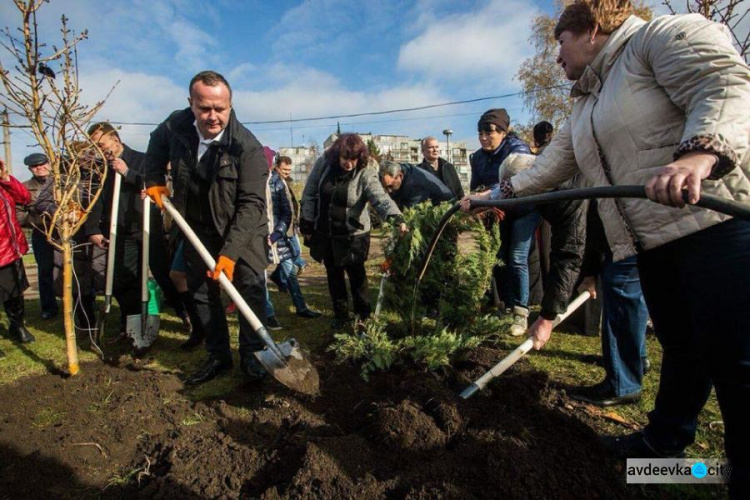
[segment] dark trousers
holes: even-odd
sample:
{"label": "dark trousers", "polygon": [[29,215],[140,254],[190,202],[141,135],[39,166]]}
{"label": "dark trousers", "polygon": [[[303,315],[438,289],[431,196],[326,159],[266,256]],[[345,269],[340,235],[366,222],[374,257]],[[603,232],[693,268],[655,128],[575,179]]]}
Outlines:
{"label": "dark trousers", "polygon": [[115,264],[113,280],[113,294],[119,305],[121,313],[121,326],[125,326],[126,316],[141,314],[141,298],[140,261],[142,252],[140,239],[134,234],[117,234],[115,257]]}
{"label": "dark trousers", "polygon": [[[219,282],[207,277],[208,268],[194,247],[186,239],[184,249],[184,256],[187,269],[188,287],[194,302],[197,316],[206,335],[206,347],[210,357],[227,362],[231,361],[231,353],[227,320],[225,310],[221,300],[221,294]],[[263,325],[266,321],[265,308],[265,273],[257,274],[244,260],[240,259],[235,264],[233,284]],[[240,314],[239,343],[239,351],[242,359],[249,357],[253,351],[263,350],[264,344],[244,317]],[[213,235],[207,235],[196,232],[213,257],[217,257],[224,241]]]}
{"label": "dark trousers", "polygon": [[363,262],[346,266],[335,266],[332,250],[330,244],[324,259],[324,263],[326,270],[329,292],[332,299],[334,315],[337,319],[347,320],[349,316],[349,303],[346,285],[345,274],[348,276],[351,289],[355,314],[361,318],[369,318],[371,310],[366,270]]}
{"label": "dark trousers", "polygon": [[750,493],[750,385],[750,311],[747,301],[750,296],[750,222],[731,220],[638,255],[638,262],[643,292],[654,324],[655,332],[663,348],[662,372],[654,409],[649,415],[649,422],[644,432],[648,440],[661,449],[671,451],[680,450],[694,441],[698,415],[708,398],[713,383],[724,421],[726,454],[733,466],[730,491],[737,498]]}
{"label": "dark trousers", "polygon": [[37,264],[38,274],[38,284],[41,308],[43,312],[54,313],[58,311],[58,306],[54,291],[53,281],[54,263],[54,248],[47,240],[46,236],[37,230],[34,229],[31,236],[34,256]]}
{"label": "dark trousers", "polygon": [[186,314],[184,306],[177,290],[169,275],[171,267],[171,260],[168,253],[161,215],[157,211],[152,211],[149,244],[149,267],[154,278],[163,292],[166,304],[173,309],[178,316],[182,317]]}

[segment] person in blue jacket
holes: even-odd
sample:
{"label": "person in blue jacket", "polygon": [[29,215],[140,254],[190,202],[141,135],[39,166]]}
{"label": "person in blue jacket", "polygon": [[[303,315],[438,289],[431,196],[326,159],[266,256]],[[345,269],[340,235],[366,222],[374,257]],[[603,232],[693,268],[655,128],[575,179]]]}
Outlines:
{"label": "person in blue jacket", "polygon": [[[507,270],[502,277],[497,266],[493,274],[497,284],[501,287],[506,307],[512,308],[513,320],[510,333],[515,336],[521,335],[527,330],[529,293],[529,268],[528,263],[532,240],[540,219],[539,213],[534,210],[521,212],[507,213],[501,226],[502,244],[500,255],[507,264]],[[471,171],[470,190],[474,192],[489,189],[499,184],[500,166],[513,153],[531,154],[529,146],[515,134],[509,131],[510,119],[506,109],[499,108],[486,111],[480,118],[477,125],[479,141],[482,147],[470,156]]]}

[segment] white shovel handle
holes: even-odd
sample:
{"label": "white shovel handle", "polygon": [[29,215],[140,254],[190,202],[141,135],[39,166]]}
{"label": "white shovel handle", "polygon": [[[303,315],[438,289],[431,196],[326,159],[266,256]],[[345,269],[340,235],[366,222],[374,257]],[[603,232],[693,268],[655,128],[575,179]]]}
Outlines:
{"label": "white shovel handle", "polygon": [[[209,269],[213,271],[216,266],[216,262],[197,236],[171,202],[167,197],[163,196],[162,201],[165,208],[168,211],[192,245],[197,250]],[[232,283],[223,272],[219,278],[219,282],[235,304],[240,312],[248,321],[254,331],[258,332],[265,331],[262,324]]]}
{"label": "white shovel handle", "polygon": [[380,315],[382,308],[384,296],[385,286],[388,277],[388,273],[384,272],[382,275],[380,284],[379,289],[374,316],[376,319]]}
{"label": "white shovel handle", "polygon": [[[504,358],[481,377],[463,391],[461,397],[466,399],[478,391],[483,389],[490,381],[503,373],[528,352],[533,346],[533,339],[530,337]],[[589,291],[584,291],[572,301],[564,312],[558,315],[553,322],[553,328],[557,326],[563,321],[587,300],[591,297]]]}
{"label": "white shovel handle", "polygon": [[[115,261],[115,256],[117,236],[117,225],[119,213],[119,202],[122,177],[119,173],[115,172],[113,189],[112,204],[110,216],[110,223],[109,240],[107,254],[106,281],[105,288],[105,294],[108,298],[112,296]],[[107,307],[107,312],[110,310]]]}
{"label": "white shovel handle", "polygon": [[148,282],[149,263],[150,241],[151,200],[147,195],[143,201],[143,217],[142,240],[141,282],[141,296],[142,302],[148,302],[149,298],[149,294],[147,282]]}

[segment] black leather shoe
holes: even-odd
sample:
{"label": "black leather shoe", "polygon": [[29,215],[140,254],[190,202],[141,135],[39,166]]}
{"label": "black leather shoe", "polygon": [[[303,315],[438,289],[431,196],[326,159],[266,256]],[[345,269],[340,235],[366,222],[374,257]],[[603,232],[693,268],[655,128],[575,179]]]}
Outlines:
{"label": "black leather shoe", "polygon": [[21,343],[30,343],[35,341],[35,338],[22,323],[11,321],[8,329],[10,336],[14,338]]}
{"label": "black leather shoe", "polygon": [[185,381],[185,385],[194,386],[200,385],[213,379],[222,373],[232,369],[233,365],[231,361],[223,361],[212,358],[210,358],[203,367],[202,367]]}
{"label": "black leather shoe", "polygon": [[52,319],[56,317],[58,313],[58,311],[43,311],[40,315],[41,319],[47,320]]}
{"label": "black leather shoe", "polygon": [[321,312],[310,309],[306,309],[302,311],[299,311],[295,314],[299,317],[309,319],[314,319],[318,318],[322,316]]}
{"label": "black leather shoe", "polygon": [[602,444],[611,452],[616,456],[620,458],[685,458],[684,450],[670,451],[661,450],[651,444],[641,431],[621,436],[606,436],[601,438]]}
{"label": "black leather shoe", "polygon": [[275,316],[269,316],[266,321],[266,325],[264,326],[270,330],[278,330],[283,329],[281,325],[278,321]]}
{"label": "black leather shoe", "polygon": [[245,359],[241,360],[241,370],[242,372],[248,380],[255,381],[263,380],[268,374],[264,367],[260,363],[254,355],[250,355]]}
{"label": "black leather shoe", "polygon": [[642,394],[639,392],[621,396],[617,396],[607,383],[600,383],[593,386],[587,387],[581,387],[570,391],[569,396],[573,399],[602,407],[631,404],[639,402]]}

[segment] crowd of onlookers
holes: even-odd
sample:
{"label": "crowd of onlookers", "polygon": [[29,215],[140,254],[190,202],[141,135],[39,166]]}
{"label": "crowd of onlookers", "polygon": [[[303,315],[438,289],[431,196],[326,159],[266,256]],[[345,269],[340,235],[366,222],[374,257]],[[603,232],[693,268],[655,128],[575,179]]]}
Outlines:
{"label": "crowd of onlookers", "polygon": [[[110,123],[98,123],[87,131],[111,169],[84,229],[76,236],[79,316],[75,325],[83,332],[92,328],[93,299],[100,287],[103,256],[113,247],[116,254],[113,293],[119,303],[124,327],[128,315],[139,313],[138,291],[143,189],[153,202],[150,267],[169,304],[191,332],[186,350],[205,342],[208,360],[186,383],[201,384],[233,368],[225,308],[217,279],[224,272],[266,328],[279,328],[285,319],[272,308],[265,274],[270,261],[276,265],[270,277],[283,290],[290,292],[297,316],[314,320],[322,314],[307,305],[298,278],[306,264],[301,255],[300,235],[312,258],[325,266],[335,329],[351,322],[348,281],[355,317],[367,318],[371,311],[365,262],[370,248],[371,211],[408,234],[401,211],[422,202],[459,202],[464,212],[477,213],[471,201],[521,197],[555,189],[641,184],[649,199],[600,199],[482,213],[486,225],[501,224],[503,268],[492,276],[501,299],[498,313],[510,315],[512,335],[529,334],[538,350],[549,340],[554,319],[578,288],[602,295],[602,348],[606,375],[601,383],[572,391],[571,397],[603,406],[639,401],[642,378],[649,366],[643,342],[648,316],[663,349],[659,390],[645,429],[609,443],[624,455],[638,457],[680,457],[695,438],[698,415],[714,387],[724,420],[726,452],[732,466],[730,495],[744,499],[750,491],[750,432],[747,403],[750,398],[750,309],[745,304],[750,288],[750,223],[692,206],[703,192],[746,203],[750,198],[750,70],[734,48],[725,28],[698,15],[666,16],[647,22],[637,17],[631,0],[578,0],[565,6],[554,31],[560,46],[557,61],[573,85],[574,106],[569,121],[554,134],[548,122],[534,127],[535,150],[512,132],[505,109],[490,109],[477,120],[480,149],[471,156],[470,194],[466,197],[453,165],[439,157],[437,141],[430,136],[422,141],[424,161],[418,165],[374,161],[360,136],[342,133],[315,163],[298,203],[289,184],[290,158],[272,155],[234,115],[231,86],[223,76],[210,70],[197,74],[188,85],[190,107],[173,113],[152,132],[146,154],[128,149]],[[20,219],[30,226],[37,263],[43,319],[58,314],[54,294],[55,254],[41,230],[45,215],[56,211],[46,156],[34,153],[25,159],[34,176],[25,187],[0,166],[0,292],[10,323],[9,334],[23,343],[35,340],[24,326],[23,290],[28,286],[21,258],[28,248],[14,206],[25,207]],[[549,259],[539,317],[529,326],[529,255],[542,219],[550,226]],[[267,374],[254,354],[265,346],[246,318],[239,316],[240,369],[249,380],[262,380]],[[175,227],[161,225],[166,195],[217,262],[212,270]],[[117,228],[116,243],[110,242],[110,226]],[[112,189],[120,175],[121,191]]]}

